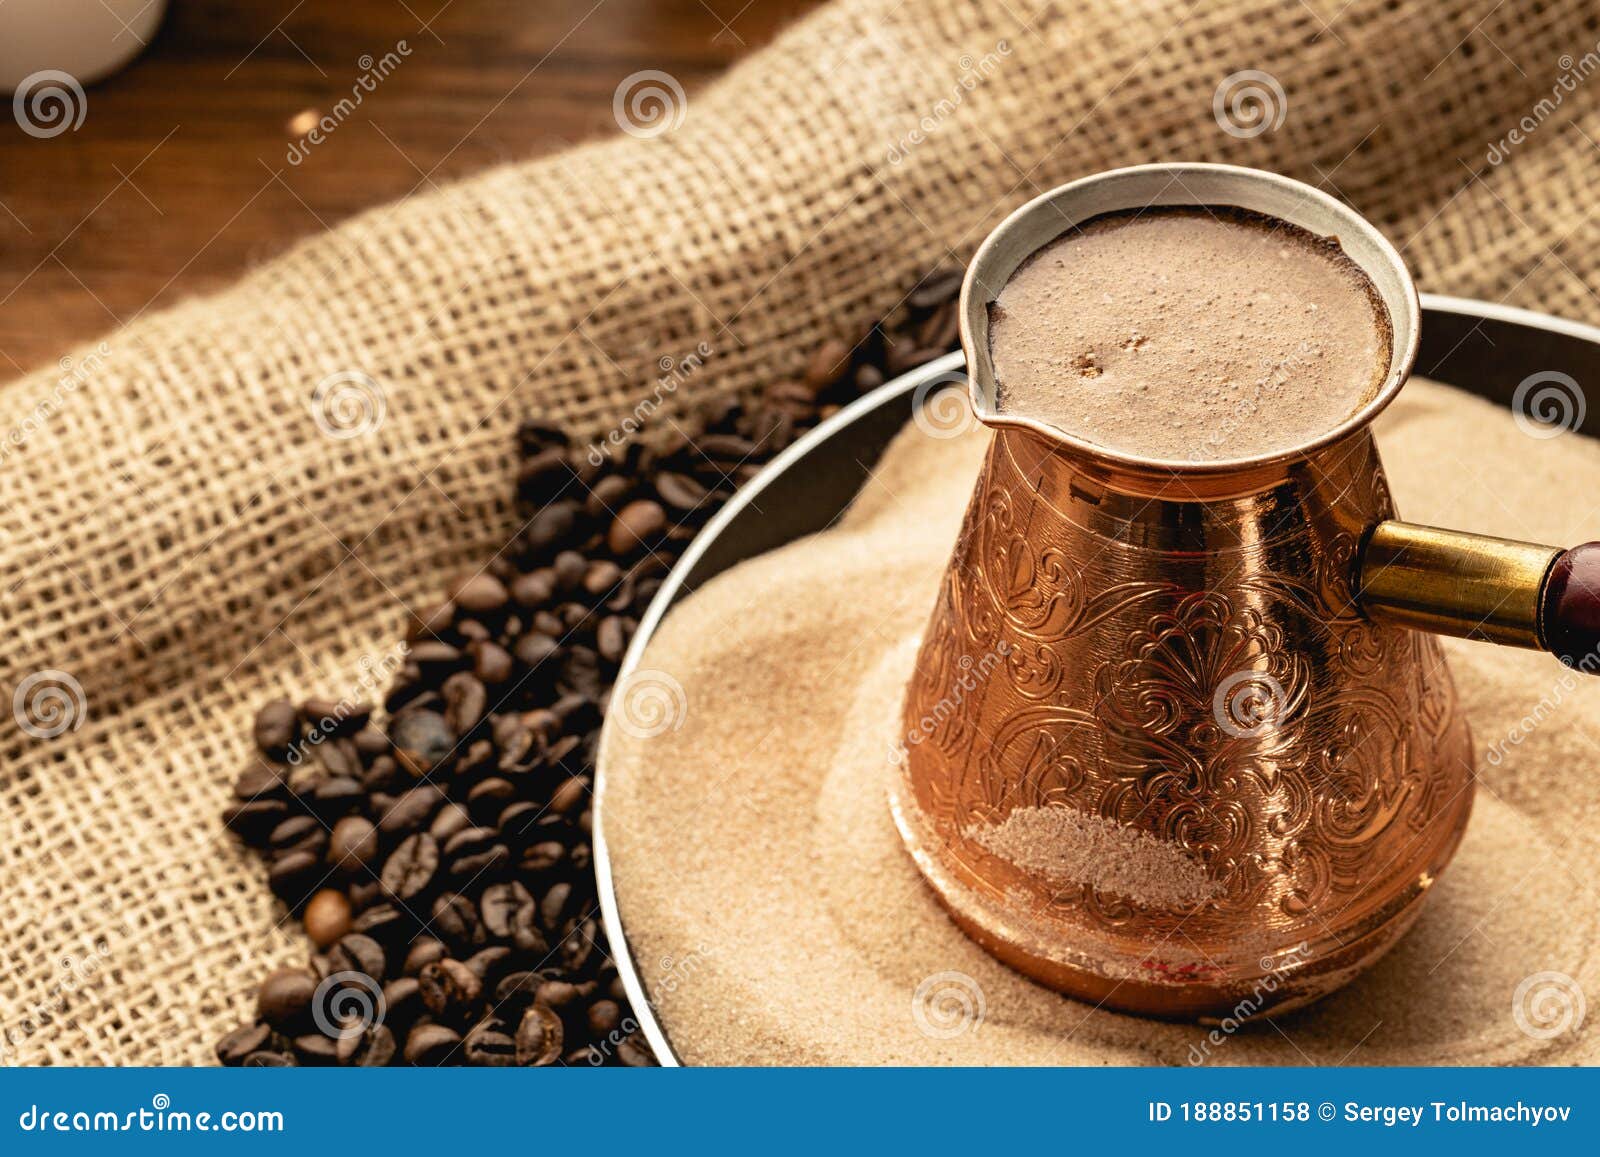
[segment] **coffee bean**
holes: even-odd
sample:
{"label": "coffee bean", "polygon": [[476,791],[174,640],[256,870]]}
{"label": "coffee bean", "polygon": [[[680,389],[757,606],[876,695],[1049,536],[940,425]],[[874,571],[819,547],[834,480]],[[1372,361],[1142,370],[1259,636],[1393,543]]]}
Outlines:
{"label": "coffee bean", "polygon": [[534,993],[541,980],[541,975],[535,971],[522,970],[508,973],[501,978],[494,988],[493,1003],[498,1008],[519,1010],[534,999]]}
{"label": "coffee bean", "polygon": [[757,444],[748,438],[734,434],[708,434],[697,440],[696,447],[705,458],[715,467],[722,463],[731,468],[747,462],[757,449]]}
{"label": "coffee bean", "polygon": [[667,525],[666,513],[659,503],[649,500],[634,500],[619,511],[608,532],[607,543],[611,551],[617,555],[628,555],[638,549],[648,548]]}
{"label": "coffee bean", "polygon": [[571,646],[562,659],[557,684],[562,691],[578,695],[589,701],[597,700],[605,690],[605,681],[598,655],[595,651],[579,646]]}
{"label": "coffee bean", "polygon": [[371,1024],[358,1032],[347,1032],[341,1035],[335,1045],[336,1059],[340,1065],[356,1067],[380,1067],[390,1065],[398,1048],[393,1034],[386,1024]]}
{"label": "coffee bean", "polygon": [[351,926],[353,932],[361,933],[381,942],[387,942],[406,928],[407,922],[399,909],[387,902],[364,907],[353,919]]}
{"label": "coffee bean", "polygon": [[[271,886],[293,906],[315,892],[303,915],[314,944],[330,944],[301,975],[304,986],[341,969],[401,973],[385,984],[386,1024],[333,1040],[338,1063],[496,1064],[507,1052],[572,1064],[650,1063],[595,920],[589,793],[597,735],[614,677],[641,617],[692,535],[762,465],[813,424],[952,337],[960,273],[930,274],[899,309],[852,346],[855,335],[836,334],[813,350],[804,380],[776,380],[752,401],[705,397],[629,444],[608,444],[598,466],[557,427],[533,420],[519,425],[516,500],[525,528],[482,569],[455,580],[445,598],[409,623],[409,653],[383,698],[389,720],[373,722],[365,705],[315,696],[265,705],[257,716],[257,756],[237,781],[224,821],[246,844],[268,848]],[[281,1036],[266,1021],[232,1033],[218,1057],[234,1064],[324,1063],[327,1051],[302,1012]],[[483,987],[476,1005],[445,1022],[421,1000],[420,973],[449,961],[469,971]],[[563,1038],[546,1046],[546,1023],[527,1014],[539,1006],[559,1024]],[[340,895],[352,911],[341,937],[337,910]],[[386,883],[419,891],[401,899]]]}
{"label": "coffee bean", "polygon": [[495,776],[481,781],[469,791],[467,799],[470,814],[481,818],[488,822],[500,814],[505,807],[516,800],[518,789],[510,780]]}
{"label": "coffee bean", "polygon": [[520,909],[512,916],[510,938],[514,947],[520,952],[542,961],[547,958],[550,950],[549,942],[538,924],[536,905],[530,905],[526,908]]}
{"label": "coffee bean", "polygon": [[580,509],[576,502],[558,501],[544,506],[529,522],[521,533],[522,545],[530,552],[545,552],[564,545],[571,539]]}
{"label": "coffee bean", "polygon": [[314,894],[307,903],[302,918],[307,935],[318,948],[326,949],[350,930],[352,911],[349,899],[342,893],[333,889],[322,889]]}
{"label": "coffee bean", "polygon": [[523,857],[522,864],[524,869],[533,873],[548,873],[560,866],[567,853],[566,847],[557,841],[541,841],[528,848]]}
{"label": "coffee bean", "polygon": [[514,920],[519,912],[526,911],[531,915],[535,905],[533,897],[522,883],[514,881],[492,884],[485,889],[480,907],[484,925],[492,935],[504,939],[512,934]]}
{"label": "coffee bean", "polygon": [[450,729],[456,735],[467,735],[477,727],[484,717],[488,704],[487,692],[482,681],[468,671],[460,671],[451,675],[443,684],[442,691],[447,706],[444,718]]}
{"label": "coffee bean", "polygon": [[469,1065],[481,1067],[502,1067],[514,1065],[518,1060],[516,1040],[503,1030],[498,1020],[482,1022],[469,1032],[463,1042],[462,1051]]}
{"label": "coffee bean", "polygon": [[238,776],[233,789],[235,798],[248,803],[260,797],[277,797],[283,795],[286,790],[281,767],[258,760]]}
{"label": "coffee bean", "polygon": [[381,833],[392,836],[417,830],[427,823],[445,799],[443,791],[435,785],[423,784],[411,789],[395,799],[392,805],[379,812],[378,827]]}
{"label": "coffee bean", "polygon": [[564,1041],[564,1027],[560,1015],[547,1006],[535,1003],[524,1014],[518,1026],[515,1037],[515,1057],[517,1064],[524,1066],[545,1066],[554,1064],[561,1055]]}
{"label": "coffee bean", "polygon": [[456,893],[445,893],[435,900],[432,911],[432,925],[438,935],[452,946],[467,953],[483,944],[486,938],[486,933],[474,902],[466,896]]}
{"label": "coffee bean", "polygon": [[456,742],[456,736],[442,715],[433,711],[410,708],[391,721],[390,737],[400,763],[418,776],[427,775],[446,761],[452,753]]}
{"label": "coffee bean", "polygon": [[387,735],[380,729],[369,722],[354,734],[353,741],[359,755],[366,759],[370,759],[389,753],[389,741]]}
{"label": "coffee bean", "polygon": [[417,940],[411,946],[404,960],[402,971],[409,976],[415,976],[428,964],[444,958],[449,953],[443,942],[436,938],[428,936]]}
{"label": "coffee bean", "polygon": [[383,988],[386,1018],[398,1035],[403,1027],[407,1027],[425,1012],[420,995],[420,986],[414,976],[406,976],[388,982]]}
{"label": "coffee bean", "polygon": [[405,838],[385,862],[381,874],[382,884],[390,894],[403,901],[412,899],[429,887],[439,866],[440,855],[438,846],[434,838],[426,833],[418,833]]}
{"label": "coffee bean", "polygon": [[805,383],[815,393],[834,382],[846,369],[851,350],[846,343],[836,338],[829,338],[815,349],[805,369]]}
{"label": "coffee bean", "polygon": [[[524,635],[515,642],[514,649],[515,657],[527,667],[537,669],[559,653],[559,646],[554,638],[541,633],[530,633]],[[546,673],[553,675],[553,670]]]}
{"label": "coffee bean", "polygon": [[571,906],[573,894],[573,884],[563,881],[552,885],[539,903],[540,924],[547,930],[554,930],[560,926],[563,917]]}
{"label": "coffee bean", "polygon": [[431,1067],[443,1064],[461,1043],[461,1036],[454,1030],[440,1024],[427,1024],[414,1027],[407,1036],[403,1058],[411,1065]]}
{"label": "coffee bean", "polygon": [[223,812],[223,824],[252,846],[263,847],[274,829],[290,814],[289,806],[280,799],[260,798],[232,805]]}
{"label": "coffee bean", "polygon": [[374,758],[364,771],[361,780],[363,788],[373,795],[390,792],[400,787],[400,769],[398,761],[386,754]]}
{"label": "coffee bean", "polygon": [[280,852],[297,851],[308,851],[320,854],[326,845],[328,836],[327,830],[314,816],[301,815],[288,818],[274,828],[268,839],[269,846]]}
{"label": "coffee bean", "polygon": [[653,1066],[657,1063],[652,1050],[640,1034],[635,1033],[622,1040],[617,1047],[616,1054],[620,1063],[627,1067],[646,1067]]}
{"label": "coffee bean", "polygon": [[419,642],[412,647],[409,654],[410,661],[416,665],[420,674],[430,678],[443,671],[447,671],[463,666],[466,657],[460,648],[450,643],[436,640],[425,640]]}
{"label": "coffee bean", "polygon": [[580,587],[588,568],[589,563],[585,556],[576,550],[565,550],[556,556],[552,570],[557,592],[570,595]]}
{"label": "coffee bean", "polygon": [[576,1008],[583,998],[583,994],[580,988],[569,981],[555,978],[547,978],[540,983],[535,990],[534,999],[541,1005],[563,1012]]}
{"label": "coffee bean", "polygon": [[628,642],[628,633],[623,621],[619,616],[611,615],[601,621],[596,632],[596,647],[600,656],[610,663],[615,664],[620,662],[626,650]]}
{"label": "coffee bean", "polygon": [[559,447],[552,447],[538,451],[526,459],[518,472],[518,496],[525,501],[541,505],[550,501],[574,485],[576,476],[569,465],[565,451]]}
{"label": "coffee bean", "polygon": [[565,930],[559,943],[558,952],[563,967],[574,973],[580,973],[587,967],[595,953],[599,937],[598,923],[592,919],[586,919]]}
{"label": "coffee bean", "polygon": [[481,999],[483,988],[481,979],[463,962],[449,957],[426,965],[418,974],[419,991],[424,1005],[437,1016],[455,1018],[471,1011]]}
{"label": "coffee bean", "polygon": [[552,794],[549,806],[550,811],[563,815],[575,813],[587,803],[590,797],[589,782],[587,776],[574,776],[561,783]]}
{"label": "coffee bean", "polygon": [[268,975],[261,983],[257,997],[257,1015],[268,1024],[281,1029],[298,1024],[308,1015],[318,981],[308,970],[296,968],[282,968]]}
{"label": "coffee bean", "polygon": [[325,871],[319,854],[311,851],[293,850],[278,856],[272,863],[268,873],[268,883],[273,893],[292,907],[298,907],[308,896],[309,891],[319,882]]}
{"label": "coffee bean", "polygon": [[509,590],[498,579],[487,573],[478,573],[460,581],[450,595],[458,607],[472,614],[487,614],[501,610],[510,600]]}
{"label": "coffee bean", "polygon": [[595,519],[611,516],[624,504],[628,496],[634,490],[634,483],[624,474],[611,474],[599,480],[592,488],[584,503],[584,513]]}
{"label": "coffee bean", "polygon": [[473,826],[472,814],[467,808],[458,803],[447,803],[435,815],[428,828],[429,834],[437,841],[448,841],[457,833]]}
{"label": "coffee bean", "polygon": [[244,1059],[242,1066],[246,1068],[265,1067],[296,1067],[297,1063],[293,1055],[271,1050],[262,1050],[251,1054]]}
{"label": "coffee bean", "polygon": [[512,583],[511,592],[513,599],[521,606],[532,609],[541,607],[552,599],[555,593],[554,573],[547,570],[539,570],[518,576]]}
{"label": "coffee bean", "polygon": [[476,952],[464,962],[480,979],[486,988],[496,985],[510,965],[513,958],[513,949],[504,945],[493,945]]}
{"label": "coffee bean", "polygon": [[582,590],[593,599],[609,595],[619,584],[625,572],[618,564],[608,559],[589,562],[581,581]]}
{"label": "coffee bean", "polygon": [[292,1043],[296,1059],[304,1066],[328,1066],[336,1063],[336,1041],[318,1032],[305,1034],[295,1037]]}
{"label": "coffee bean", "polygon": [[255,716],[253,732],[256,745],[261,752],[273,757],[281,757],[293,743],[298,740],[300,732],[299,714],[293,704],[286,700],[277,700],[263,705]]}
{"label": "coffee bean", "polygon": [[368,703],[312,697],[303,701],[300,710],[301,716],[315,729],[325,735],[336,736],[346,736],[354,734],[366,726],[373,712],[373,706]]}
{"label": "coffee bean", "polygon": [[366,798],[366,791],[360,780],[348,775],[335,775],[321,782],[314,791],[311,807],[323,822],[331,822],[358,809]]}
{"label": "coffee bean", "polygon": [[330,776],[324,764],[312,759],[303,759],[299,763],[290,767],[286,774],[286,785],[291,793],[303,800],[312,795],[317,787]]}
{"label": "coffee bean", "polygon": [[361,973],[378,982],[383,981],[386,963],[386,952],[374,938],[365,934],[352,932],[341,938],[329,952],[330,966],[337,972]]}
{"label": "coffee bean", "polygon": [[215,1051],[221,1065],[237,1067],[241,1065],[249,1055],[262,1049],[267,1045],[271,1035],[271,1028],[265,1022],[241,1026],[229,1032],[218,1041]]}
{"label": "coffee bean", "polygon": [[495,685],[503,683],[511,677],[514,665],[512,654],[502,646],[493,642],[480,642],[472,650],[474,661],[473,672],[484,684]]}
{"label": "coffee bean", "polygon": [[670,472],[664,472],[655,479],[657,493],[665,504],[681,515],[697,509],[704,503],[711,491],[689,476]]}
{"label": "coffee bean", "polygon": [[373,862],[377,856],[379,845],[377,828],[366,817],[357,815],[344,817],[336,823],[329,838],[326,858],[329,864],[344,871],[353,872]]}
{"label": "coffee bean", "polygon": [[621,1025],[623,1017],[620,1006],[613,1000],[600,1000],[589,1006],[587,1013],[587,1020],[590,1032],[595,1038],[603,1038],[615,1031]]}

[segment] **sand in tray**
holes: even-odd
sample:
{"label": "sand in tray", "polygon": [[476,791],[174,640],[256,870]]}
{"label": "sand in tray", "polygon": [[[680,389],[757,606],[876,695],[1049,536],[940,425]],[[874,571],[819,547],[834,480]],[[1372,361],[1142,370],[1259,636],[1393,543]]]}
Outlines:
{"label": "sand in tray", "polygon": [[[1212,1040],[1203,1026],[1161,1023],[1090,1007],[1039,987],[988,956],[950,923],[904,850],[886,806],[905,683],[987,441],[983,432],[937,440],[907,428],[849,514],[831,531],[752,560],[706,584],[664,623],[643,661],[684,686],[683,728],[647,739],[616,732],[607,738],[604,823],[633,958],[676,1048],[688,1063],[1455,1064],[1600,1062],[1591,1006],[1600,990],[1600,914],[1591,882],[1600,876],[1600,777],[1590,735],[1600,734],[1600,680],[1567,674],[1546,655],[1444,641],[1483,761],[1475,810],[1462,846],[1412,932],[1374,969],[1315,1007]],[[1563,542],[1593,536],[1582,505],[1539,501],[1557,485],[1600,483],[1600,445],[1575,437],[1533,442],[1503,410],[1427,382],[1414,382],[1379,424],[1379,439],[1398,504],[1406,517],[1516,538]],[[1586,992],[1591,1016],[1577,1021],[1575,993]],[[940,1009],[967,1010],[953,1022],[932,1015]]]}

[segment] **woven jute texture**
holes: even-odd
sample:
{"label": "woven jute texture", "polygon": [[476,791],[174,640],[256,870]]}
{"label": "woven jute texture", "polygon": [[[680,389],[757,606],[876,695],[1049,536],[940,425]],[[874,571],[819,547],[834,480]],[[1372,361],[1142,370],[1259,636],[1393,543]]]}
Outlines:
{"label": "woven jute texture", "polygon": [[1600,128],[1600,15],[1584,0],[1498,5],[1493,0],[1128,2],[1124,0],[838,0],[684,103],[668,90],[673,131],[597,143],[370,212],[254,271],[229,292],[149,317],[0,392],[0,600],[6,631],[0,685],[16,710],[0,714],[0,1048],[11,1063],[205,1063],[214,1036],[248,1014],[252,978],[305,949],[265,891],[259,866],[218,832],[218,816],[247,751],[252,707],[275,693],[356,694],[383,674],[409,615],[458,572],[481,564],[513,534],[511,433],[518,418],[538,414],[596,435],[623,419],[648,392],[659,362],[709,345],[715,355],[652,422],[700,390],[751,390],[794,375],[823,336],[850,336],[895,305],[925,269],[965,258],[1003,213],[1053,184],[1106,167],[1163,159],[1224,160],[1282,170],[1348,198],[1396,237],[1425,287],[1599,320],[1600,243],[1589,215]]}

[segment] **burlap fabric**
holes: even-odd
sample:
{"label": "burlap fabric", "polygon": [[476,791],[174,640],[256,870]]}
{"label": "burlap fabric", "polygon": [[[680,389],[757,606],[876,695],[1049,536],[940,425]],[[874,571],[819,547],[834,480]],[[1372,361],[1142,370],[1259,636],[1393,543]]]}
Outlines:
{"label": "burlap fabric", "polygon": [[[518,417],[537,413],[598,434],[631,413],[666,359],[709,345],[709,367],[667,400],[668,412],[694,390],[751,390],[795,374],[821,337],[848,334],[893,307],[923,269],[966,256],[1000,215],[1053,184],[1104,167],[1161,159],[1220,159],[1278,169],[1342,194],[1391,231],[1427,287],[1600,320],[1591,288],[1600,274],[1591,178],[1600,132],[1600,17],[1584,0],[1358,3],[897,0],[839,0],[688,101],[673,132],[598,143],[369,213],[255,271],[230,292],[147,318],[0,392],[0,424],[11,428],[0,467],[0,599],[6,627],[0,686],[17,710],[0,714],[0,1048],[12,1063],[204,1063],[215,1035],[247,1014],[253,978],[305,949],[263,887],[259,865],[219,833],[217,817],[247,750],[252,707],[275,692],[352,694],[383,673],[408,616],[458,571],[483,563],[513,533],[511,432]],[[329,403],[348,393],[370,405],[382,392],[383,416],[348,428],[329,422]],[[1267,108],[1232,104],[1240,84],[1266,94]]]}

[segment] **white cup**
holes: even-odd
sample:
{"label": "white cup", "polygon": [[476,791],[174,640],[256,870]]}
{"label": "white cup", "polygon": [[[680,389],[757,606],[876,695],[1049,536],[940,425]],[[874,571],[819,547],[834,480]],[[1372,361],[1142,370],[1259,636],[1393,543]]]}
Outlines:
{"label": "white cup", "polygon": [[5,0],[0,5],[0,92],[14,92],[40,73],[64,73],[81,85],[89,84],[121,68],[139,54],[154,35],[166,10],[167,0]]}

